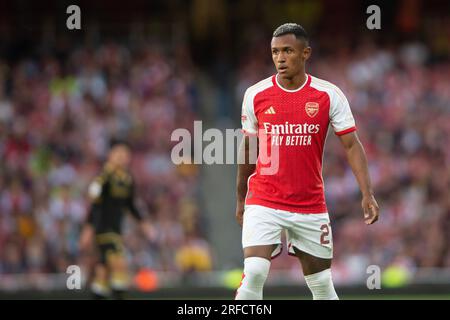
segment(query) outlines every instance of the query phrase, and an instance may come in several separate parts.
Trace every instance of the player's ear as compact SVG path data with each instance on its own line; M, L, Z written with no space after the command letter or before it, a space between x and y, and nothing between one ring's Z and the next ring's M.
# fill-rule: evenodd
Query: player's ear
M303 50L303 58L305 61L309 59L311 55L312 50L311 47L306 45Z

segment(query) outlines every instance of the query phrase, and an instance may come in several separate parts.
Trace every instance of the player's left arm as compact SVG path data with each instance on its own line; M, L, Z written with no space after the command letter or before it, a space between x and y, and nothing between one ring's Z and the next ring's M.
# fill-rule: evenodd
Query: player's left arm
M365 223L368 225L375 223L379 217L379 207L375 198L374 195L369 174L367 158L363 147L355 131L338 136L345 150L348 161L357 180L362 194L362 205Z
M127 203L127 207L132 216L139 222L142 231L149 240L154 240L156 235L155 229L148 219L143 217L139 209L137 208L135 198L135 187L134 180L131 187L131 190L129 198L128 196Z
M130 187L130 194L128 198L127 197L126 206L127 208L131 214L136 220L140 222L142 221L142 217L140 212L137 207L135 201L135 190L134 181Z

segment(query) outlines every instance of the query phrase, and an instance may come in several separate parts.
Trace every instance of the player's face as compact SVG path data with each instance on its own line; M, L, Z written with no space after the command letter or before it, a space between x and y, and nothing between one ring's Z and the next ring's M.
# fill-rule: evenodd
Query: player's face
M304 70L305 61L309 58L311 52L311 48L305 45L304 41L297 39L294 34L287 34L279 37L273 37L271 42L272 58L278 73L281 77L289 79L297 75Z
M127 168L129 165L131 160L131 156L130 151L127 146L119 145L117 146L116 146L111 150L110 159L115 165L121 168Z

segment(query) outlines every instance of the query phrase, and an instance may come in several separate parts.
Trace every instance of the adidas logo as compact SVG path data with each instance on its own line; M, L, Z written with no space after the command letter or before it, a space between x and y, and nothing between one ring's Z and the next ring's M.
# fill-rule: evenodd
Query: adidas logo
M264 114L276 114L275 110L273 106L270 106L265 112Z

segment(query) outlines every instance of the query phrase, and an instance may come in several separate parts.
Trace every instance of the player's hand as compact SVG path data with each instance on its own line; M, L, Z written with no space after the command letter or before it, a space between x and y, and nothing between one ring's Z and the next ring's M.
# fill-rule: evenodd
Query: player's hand
M236 210L236 219L239 225L242 226L243 224L243 218L245 202L243 201L237 201Z
M366 225L370 225L376 222L379 218L379 207L373 195L369 195L371 196L363 196L362 202L362 206L364 214L364 218Z
M80 235L79 246L79 250L82 252L88 251L92 244L94 235L94 231L92 227L92 226L87 225L83 227L83 228Z

